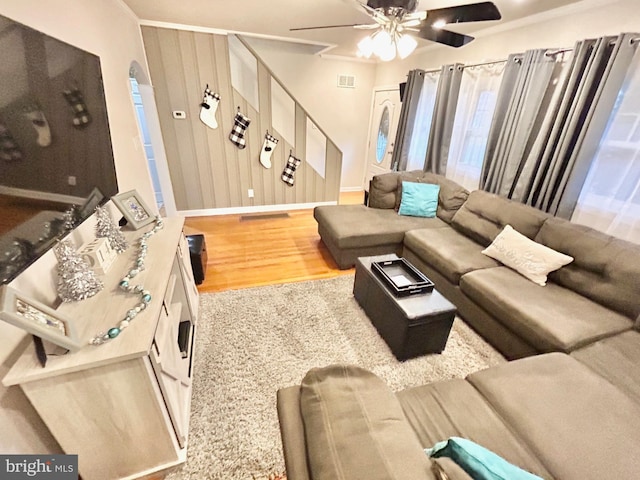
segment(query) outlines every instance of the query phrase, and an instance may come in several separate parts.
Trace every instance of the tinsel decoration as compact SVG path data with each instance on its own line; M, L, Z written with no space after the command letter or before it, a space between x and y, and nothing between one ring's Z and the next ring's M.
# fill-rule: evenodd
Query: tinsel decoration
M103 237L107 238L113 250L114 250L119 254L124 252L128 247L128 243L125 238L118 225L117 226L106 207L96 207L96 217L97 221L96 228L96 236L100 238Z
M67 231L73 230L80 222L79 207L76 205L71 205L63 214L63 228Z
M77 301L92 297L102 289L103 285L86 261L82 259L68 241L61 241L54 249L58 262L58 283L57 288L58 294L63 302Z
M164 227L163 219L156 215L154 228L142 235L138 242L138 255L132 267L122 279L119 283L120 289L138 298L138 302L135 306L128 310L125 316L121 319L117 325L104 332L100 332L90 340L91 344L97 346L114 339L120 335L124 329L126 329L138 314L145 310L152 300L152 294L141 284L133 285L133 278L145 269L145 260L148 249L148 239Z

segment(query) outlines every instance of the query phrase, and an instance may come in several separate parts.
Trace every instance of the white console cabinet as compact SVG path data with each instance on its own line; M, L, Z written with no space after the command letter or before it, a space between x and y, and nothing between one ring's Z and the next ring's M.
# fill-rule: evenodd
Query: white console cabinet
M88 345L88 341L96 334L117 325L138 298L120 290L117 284L130 268L137 253L136 240L153 226L125 233L132 246L119 256L104 279L105 288L94 297L78 302L63 304L57 308L75 323L87 345L77 352L56 356L50 355L44 369L38 362L33 345L29 345L2 381L6 385L19 385L66 454L78 454L79 472L83 479L117 479L142 477L185 461L186 457L193 372L193 350L198 312L198 293L193 278L187 243L182 231L183 218L164 219L165 227L149 239L145 268L133 281L143 284L152 294L152 301L117 338L99 346ZM178 339L181 321L190 323L183 325L183 333L188 330L184 349L179 348Z

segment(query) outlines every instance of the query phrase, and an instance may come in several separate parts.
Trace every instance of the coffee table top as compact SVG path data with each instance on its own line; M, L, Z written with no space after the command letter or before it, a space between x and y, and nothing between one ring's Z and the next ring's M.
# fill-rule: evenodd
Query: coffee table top
M356 262L356 271L361 270L373 279L378 285L381 291L392 299L403 311L407 319L420 318L426 315L455 311L456 307L439 292L437 290L437 286L429 293L424 293L406 296L396 296L382 280L379 276L374 273L370 265L374 262L394 260L400 258L395 254L366 257L359 257Z

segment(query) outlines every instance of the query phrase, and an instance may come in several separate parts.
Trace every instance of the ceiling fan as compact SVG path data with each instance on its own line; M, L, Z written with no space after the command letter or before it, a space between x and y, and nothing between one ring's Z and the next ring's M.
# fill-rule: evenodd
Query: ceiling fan
M359 45L361 51L368 57L371 53L367 50L373 50L377 37L378 50L383 51L382 45L391 43L395 52L396 45L400 56L406 56L402 50L411 52L417 44L413 36L458 48L467 44L472 41L474 37L444 29L443 27L450 24L495 20L501 19L501 14L493 2L483 2L421 11L417 11L418 0L368 0L366 4L358 0L352 0L371 17L374 23L368 24L359 23L355 24L330 25L310 27L292 28L289 31L297 31L329 28L350 27L366 30L377 30L370 37L365 38L365 44L369 43L367 39L371 40L371 45ZM400 48L406 43L406 48ZM384 60L383 55L378 55Z

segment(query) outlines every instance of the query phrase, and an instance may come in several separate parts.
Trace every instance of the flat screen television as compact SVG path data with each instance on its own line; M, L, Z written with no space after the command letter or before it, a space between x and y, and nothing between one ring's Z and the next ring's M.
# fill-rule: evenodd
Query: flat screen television
M0 285L8 283L92 213L96 205L105 202L118 191L99 57L0 15L0 148Z

